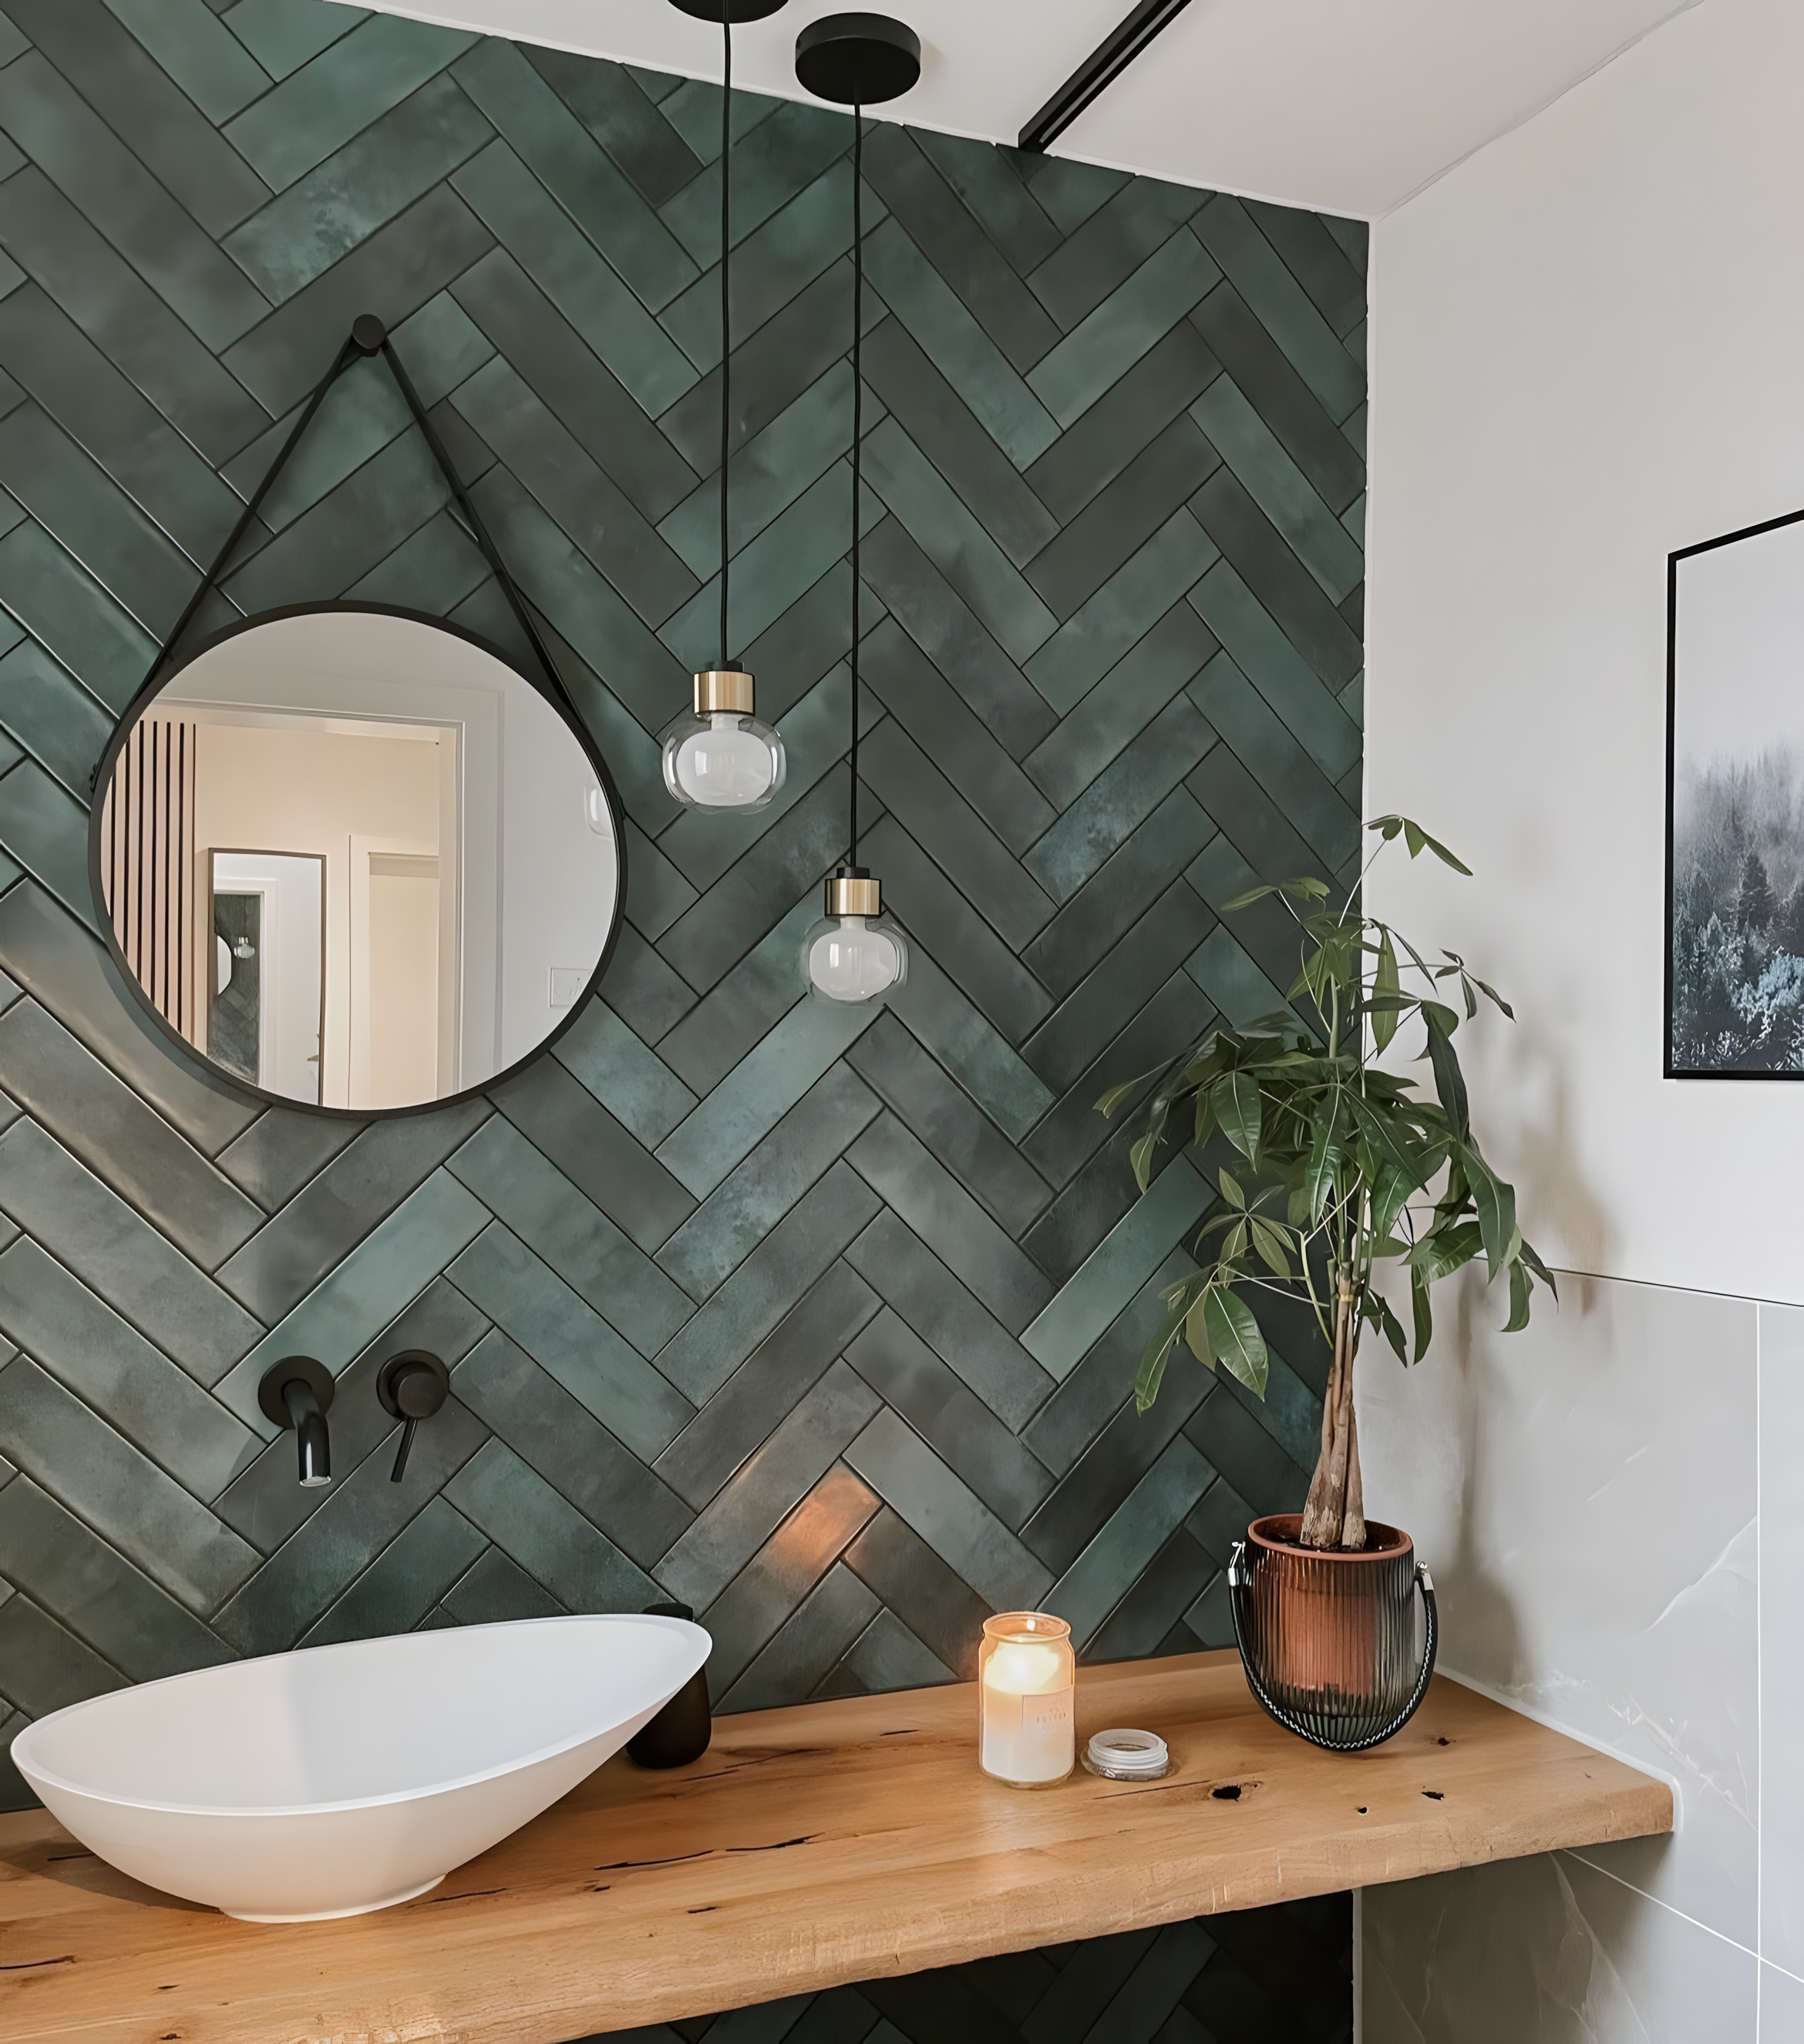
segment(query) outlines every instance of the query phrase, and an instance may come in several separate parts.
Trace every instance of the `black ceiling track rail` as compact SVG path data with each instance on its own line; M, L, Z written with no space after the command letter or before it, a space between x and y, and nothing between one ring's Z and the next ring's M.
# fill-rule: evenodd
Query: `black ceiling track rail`
M1017 146L1022 152L1043 153L1072 121L1139 56L1189 4L1189 0L1144 0L1077 68L1021 132Z
M358 316L337 356L304 405L295 425L246 504L244 511L175 625L159 647L142 686L147 690L161 672L209 592L215 588L277 477L283 472L327 394L344 372L360 360L383 355L445 480L467 532L489 565L555 696L580 728L582 719L544 639L459 477L383 324L375 314Z

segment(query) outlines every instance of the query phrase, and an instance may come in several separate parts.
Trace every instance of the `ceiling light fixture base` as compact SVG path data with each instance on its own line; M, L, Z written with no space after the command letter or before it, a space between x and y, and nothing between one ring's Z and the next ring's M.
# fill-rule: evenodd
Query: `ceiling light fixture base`
M671 0L671 4L686 15L714 24L721 24L724 19L736 25L767 18L781 10L787 0Z
M920 37L902 22L878 13L848 13L823 17L802 29L797 39L794 66L798 83L814 96L837 105L871 106L898 98L917 84L922 68Z

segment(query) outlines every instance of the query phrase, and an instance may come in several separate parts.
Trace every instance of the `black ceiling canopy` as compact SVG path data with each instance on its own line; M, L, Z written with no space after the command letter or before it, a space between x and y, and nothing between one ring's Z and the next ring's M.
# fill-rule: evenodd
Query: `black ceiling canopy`
M721 23L724 19L735 25L769 17L787 4L787 0L670 0L672 5L687 15L713 23Z
M1022 152L1042 152L1125 70L1189 4L1189 0L1143 0L1059 88L1020 133L1017 146Z
M849 13L825 17L802 29L797 40L794 67L798 81L814 96L839 105L869 106L891 100L913 88L921 75L921 44L914 32L895 19L876 13Z

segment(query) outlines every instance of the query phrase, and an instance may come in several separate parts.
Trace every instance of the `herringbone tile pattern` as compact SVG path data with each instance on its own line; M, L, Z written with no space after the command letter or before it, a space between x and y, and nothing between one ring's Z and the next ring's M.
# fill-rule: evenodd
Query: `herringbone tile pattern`
M1351 2044L1351 1907L1343 1896L1245 1911L845 1988L676 2024L614 2033L615 2044Z
M790 748L783 798L754 820L677 815L660 784L655 738L715 649L717 98L711 88L307 0L4 0L0 20L0 1732L87 1693L240 1654L404 1628L682 1597L706 1617L722 1707L939 1681L966 1669L987 1609L1040 1603L1067 1614L1092 1658L1222 1642L1221 1562L1237 1527L1298 1496L1321 1367L1302 1331L1282 1326L1267 1403L1182 1370L1144 1421L1126 1404L1135 1354L1208 1193L1182 1158L1141 1203L1096 1094L1287 979L1282 926L1215 910L1252 876L1347 865L1356 843L1361 598L1364 237L1349 225L883 125L870 140L865 586L868 857L916 943L916 970L889 1010L844 1013L801 998L797 943L841 843L847 789L848 121L823 110L747 98L737 149L735 633ZM168 1053L113 981L85 880L87 778L113 722L352 315L380 313L557 648L629 813L628 922L601 999L556 1050L483 1102L366 1127L263 1108ZM341 593L420 608L511 641L507 614L384 373L361 367L341 382L205 619ZM303 1493L253 1397L267 1361L300 1350L341 1370L330 1492ZM394 1487L373 1370L410 1344L453 1362L455 1397Z

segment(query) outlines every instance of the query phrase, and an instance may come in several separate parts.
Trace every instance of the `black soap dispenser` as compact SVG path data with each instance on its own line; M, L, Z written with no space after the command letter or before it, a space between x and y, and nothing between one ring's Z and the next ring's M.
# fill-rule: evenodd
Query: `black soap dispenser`
M658 1769L680 1766L698 1759L708 1748L711 1737L711 1715L705 1662L647 1724L629 1741L626 1750L630 1759L643 1767ZM661 1603L647 1608L644 1614L694 1622L692 1608L677 1603Z

